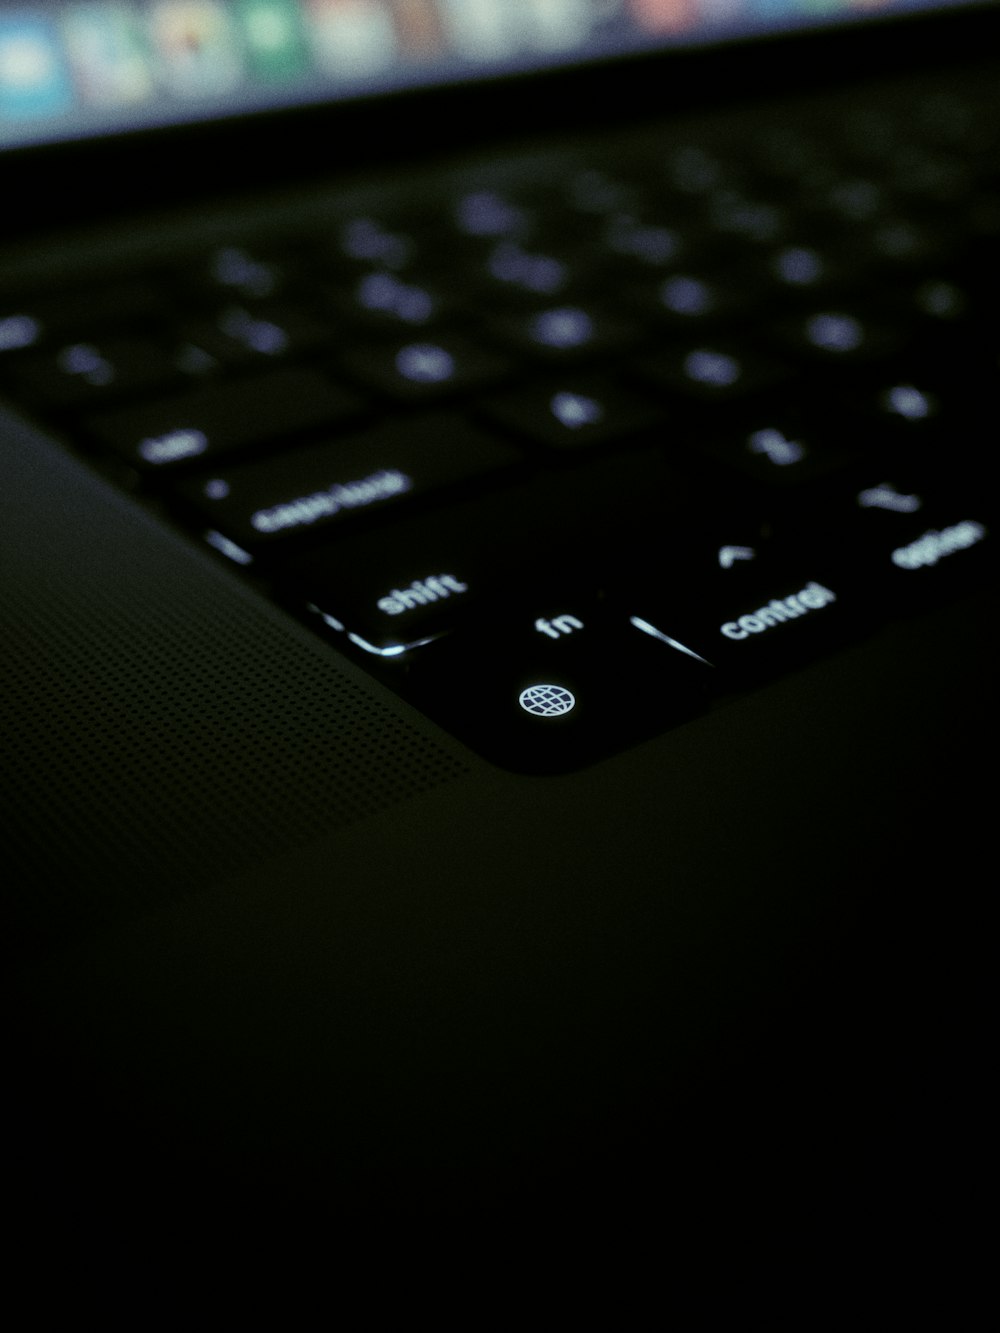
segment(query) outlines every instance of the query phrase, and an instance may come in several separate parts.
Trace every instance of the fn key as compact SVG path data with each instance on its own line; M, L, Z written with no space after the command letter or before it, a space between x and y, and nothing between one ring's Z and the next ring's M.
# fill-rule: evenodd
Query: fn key
M579 768L638 743L699 711L712 677L712 668L689 653L637 628L623 611L586 599L570 597L527 609L524 614L452 634L414 652L404 688L413 703L485 757L506 768L525 773L559 773Z

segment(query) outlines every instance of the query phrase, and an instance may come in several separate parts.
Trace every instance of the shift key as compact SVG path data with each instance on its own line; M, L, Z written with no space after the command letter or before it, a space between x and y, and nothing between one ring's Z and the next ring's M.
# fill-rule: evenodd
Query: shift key
M416 421L384 423L361 434L283 453L267 459L235 466L178 483L174 490L215 530L247 552L259 552L284 540L308 533L335 530L371 512L406 504L410 499L518 464L521 455L455 417L437 415Z

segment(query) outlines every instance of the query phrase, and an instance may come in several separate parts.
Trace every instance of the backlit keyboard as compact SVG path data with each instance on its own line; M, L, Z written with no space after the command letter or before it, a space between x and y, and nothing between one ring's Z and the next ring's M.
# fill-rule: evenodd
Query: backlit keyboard
M4 390L101 468L255 580L262 589L487 758L520 771L555 772L590 763L982 578L991 546L993 484L987 461L999 394L1000 98L974 85L962 95L918 88L674 126L438 170L436 176L325 195L292 226L258 211L221 243L193 243L179 226L177 253L90 275L71 292L0 288L0 376Z

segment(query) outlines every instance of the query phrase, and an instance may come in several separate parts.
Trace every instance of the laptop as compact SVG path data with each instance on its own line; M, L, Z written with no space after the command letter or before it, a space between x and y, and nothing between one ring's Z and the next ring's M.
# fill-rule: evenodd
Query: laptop
M289 1216L336 1228L358 1218L607 1224L617 1217L792 1241L831 1219L933 1235L970 1215L985 1127L984 934L992 852L993 677L987 640L994 491L986 454L997 390L998 71L996 5L788 0L93 0L0 8L0 439L3 449L3 793L17 1113L15 1196L31 1216L82 1198L107 1225Z

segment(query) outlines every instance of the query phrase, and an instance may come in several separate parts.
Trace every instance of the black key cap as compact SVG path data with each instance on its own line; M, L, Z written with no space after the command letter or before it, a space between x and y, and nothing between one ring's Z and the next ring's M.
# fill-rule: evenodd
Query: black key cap
M399 505L413 498L511 466L521 460L519 454L457 418L436 416L414 421L387 423L359 435L282 453L257 462L222 469L210 476L179 484L176 491L212 529L218 530L245 550L252 552L284 538L341 526L376 509Z
M386 657L394 657L429 638L452 631L477 608L497 600L503 556L478 530L463 531L450 514L434 514L396 517L391 529L343 536L293 558L281 560L278 570L283 597L294 607L311 609L332 629L364 651Z
M421 283L406 280L391 271L376 270L358 276L347 289L335 288L329 290L329 300L333 309L357 322L376 329L399 329L425 327L438 320L446 307L438 292Z
M844 469L854 457L851 449L857 432L829 420L826 413L818 420L815 414L789 409L779 399L705 434L699 434L696 445L711 458L759 484L753 497L754 503L764 505L776 499L775 491L786 492L791 503L801 503L806 489Z
M899 349L905 341L906 331L901 323L893 324L878 321L856 312L841 310L824 310L781 324L774 331L775 340L787 351L815 364L833 364L866 365L886 357Z
M967 199L974 187L974 174L967 164L954 157L913 144L905 148L896 156L891 165L892 186L897 195L905 197L923 210L952 210Z
M773 251L768 257L767 268L776 285L772 290L784 301L809 301L815 305L818 293L844 286L851 271L844 258L833 249L809 244L789 244Z
M232 306L222 309L214 319L189 325L185 331L187 342L223 364L237 367L250 365L261 360L278 360L318 348L333 341L333 328L316 319L300 307L289 303L260 303L252 307Z
M424 512L396 515L392 524L341 536L301 553L277 557L276 568L283 597L298 609L304 606L318 613L330 629L344 634L360 649L383 656L393 656L428 637L451 631L477 609L503 607L512 589L519 587L524 565L530 565L537 542L537 525L523 508L524 489L514 488Z
M864 238L864 251L873 266L886 269L928 267L955 250L960 243L962 232L953 225L938 223L932 227L929 223L919 224L906 217L898 217L885 220L871 229Z
M683 195L697 197L707 196L711 191L735 183L736 177L731 164L711 148L693 143L678 146L670 151L664 164L664 175L669 187Z
M471 615L502 618L509 606L537 596L541 584L602 587L630 529L658 528L672 515L690 509L689 500L657 452L591 459L573 468L541 473L524 482L423 512L396 516L391 524L347 535L304 552L276 558L276 570L284 595L295 607L313 607L332 629L346 635L363 650L388 655L429 636L452 631Z
M752 198L736 190L719 190L710 195L706 204L706 221L713 231L724 237L729 237L754 244L768 244L778 242L788 229L788 221L782 210L768 202Z
M994 561L991 533L996 502L992 491L969 492L958 486L922 485L920 479L893 473L883 479L861 486L828 507L811 529L808 540L817 560L837 560L859 592L882 605L884 614L932 601L943 595L959 594L976 585Z
M403 691L423 710L486 757L515 771L541 773L572 770L633 745L695 713L701 706L713 674L705 664L634 626L624 611L570 589L536 602L529 595L519 613L429 644L411 655Z
M290 369L199 389L139 406L120 409L90 419L89 431L135 466L145 469L170 469L196 458L218 457L272 439L282 441L302 431L346 421L359 414L360 401L313 372Z
M729 404L740 401L786 380L790 373L787 365L743 347L725 343L713 343L682 349L664 350L640 361L634 369L642 380L670 393L703 403Z
M330 255L336 266L348 268L368 268L375 266L396 271L409 267L420 250L415 233L407 227L385 219L369 215L356 215L338 225L329 246Z
M161 322L169 305L168 296L151 282L139 278L125 281L110 280L95 288L70 288L55 295L39 295L16 302L0 304L0 353L62 341L91 342L107 331L125 328L146 329Z
M360 347L346 354L343 359L344 368L362 383L405 403L434 402L497 383L509 374L510 364L506 359L483 348L462 336L448 335L443 337L417 341Z
M940 276L919 279L907 292L904 307L911 314L915 313L941 327L946 328L960 321L969 314L972 303L970 294L964 286Z
M635 207L638 201L638 191L635 185L603 169L591 166L578 168L571 173L562 191L565 206L583 216L619 217Z
M601 248L612 266L628 271L645 273L675 266L690 248L688 236L681 229L643 220L627 213L610 219L601 238Z
M484 299L518 305L536 306L540 298L560 299L565 297L580 279L573 261L564 254L524 247L518 242L505 239L491 249L484 262L468 267L468 281L482 288Z
M759 295L759 284L749 281L746 270L733 274L711 272L707 270L675 271L660 282L629 286L624 295L636 311L668 328L679 330L706 329L729 325L753 311Z
M647 577L644 591L640 584L630 603L650 633L659 633L718 668L720 688L735 688L792 669L811 657L821 655L858 633L867 623L868 603L848 582L819 576L823 562L751 560L744 565L740 555L753 547L722 547L719 554L736 552L727 568L737 569L737 577L727 578L703 570L704 582L688 560L683 573L665 574L656 582Z
M43 407L56 410L98 404L132 393L163 389L178 378L177 366L163 348L147 339L103 339L97 343L76 343L61 348L56 352L20 358L12 368L12 379L19 390Z
M220 247L212 252L204 263L196 265L193 276L190 264L185 266L184 276L190 281L203 284L210 293L225 293L239 300L254 301L272 299L289 285L289 263L251 247L229 245Z
M515 197L495 190L469 190L454 201L449 210L451 224L460 237L477 241L497 241L501 239L515 239L524 235L532 229L535 220L533 212Z
M818 221L834 228L849 228L856 239L859 224L873 224L888 215L891 202L885 186L874 179L860 176L833 176L822 190L812 192L804 201L805 211L816 215Z
M39 314L29 312L33 309L29 302L24 308L6 306L0 309L0 357L10 353L15 353L38 346L42 342L44 334L44 324Z
M628 612L680 647L714 664L720 689L735 689L793 669L808 659L826 653L868 629L873 620L884 620L889 613L855 577L851 558L831 528L829 541L811 541L822 514L816 507L772 525L762 509L748 510L744 497L733 499L729 513L723 503L704 516L664 526L626 551L613 583L628 599Z
M645 436L666 420L666 414L661 408L600 376L580 375L547 382L493 397L481 405L482 412L493 421L540 444L562 451L575 451L608 444L635 441Z
M984 413L984 403L958 381L947 375L940 389L935 378L918 371L912 378L887 379L880 383L864 386L846 399L845 421L864 447L863 452L876 454L892 472L934 469L942 476L971 464L978 470L986 462L982 455L979 419Z
M298 597L293 600L319 616L327 628L346 635L349 642L366 653L386 659L400 657L454 630L471 612L475 604L474 587L440 566L442 573L426 572L418 578L393 581L389 574L376 581L382 569L366 567L360 579L357 570L339 574L318 567L303 579L303 587L330 584L333 591L316 593L314 600Z
M495 335L535 359L548 363L567 363L580 360L627 345L637 339L638 331L635 326L594 305L555 305L520 316L502 317L491 322L490 327Z

